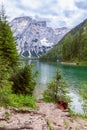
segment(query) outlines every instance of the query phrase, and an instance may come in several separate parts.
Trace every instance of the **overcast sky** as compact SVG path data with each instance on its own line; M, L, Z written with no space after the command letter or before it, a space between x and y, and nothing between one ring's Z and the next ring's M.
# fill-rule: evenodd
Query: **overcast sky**
M7 13L5 13L9 16L9 20L11 20L15 18L15 17L24 16L29 16L35 18L39 20L46 20L49 27L50 26L55 28L60 27L70 27L70 28L75 26L81 22L85 19L87 18L87 0L4 0L0 0L0 4L3 2L4 5Z

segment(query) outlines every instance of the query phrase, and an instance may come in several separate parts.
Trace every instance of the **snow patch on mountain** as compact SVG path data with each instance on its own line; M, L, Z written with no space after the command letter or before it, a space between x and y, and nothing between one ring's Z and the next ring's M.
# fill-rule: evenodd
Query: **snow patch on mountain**
M25 17L27 16L23 17L20 17L16 18L11 21L10 25L14 34L14 35L17 45L18 52L25 57L38 57L45 53L60 41L63 37L69 30L69 29L65 27L61 28L58 28L54 29L50 27L47 27L46 22L47 21L38 21L33 19L29 17Z

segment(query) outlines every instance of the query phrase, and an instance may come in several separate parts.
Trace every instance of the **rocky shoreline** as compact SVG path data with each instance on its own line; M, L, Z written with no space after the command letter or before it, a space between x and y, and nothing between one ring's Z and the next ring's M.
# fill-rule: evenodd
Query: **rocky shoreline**
M56 104L40 102L36 104L38 108L37 110L21 110L13 108L5 108L1 107L0 110L0 130L87 130L87 121L86 119L82 119L78 117L74 116L70 116L68 110L62 110L58 109Z

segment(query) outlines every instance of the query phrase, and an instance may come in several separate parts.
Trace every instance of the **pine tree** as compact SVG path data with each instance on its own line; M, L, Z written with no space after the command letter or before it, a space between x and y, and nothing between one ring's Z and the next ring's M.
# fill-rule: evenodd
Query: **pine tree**
M11 84L9 80L11 73L17 69L18 60L19 60L16 48L16 46L12 32L10 27L7 21L7 19L5 15L5 12L3 4L0 9L0 88L6 87L10 87L11 85L9 84Z
M4 62L8 65L9 69L15 70L16 67L18 63L19 58L18 57L17 49L16 48L16 44L14 39L13 34L10 27L8 23L5 15L5 11L3 5L2 5L0 13L0 57L3 61L4 59Z
M61 100L70 101L68 95L67 97L68 91L67 87L68 87L65 82L62 78L62 76L60 72L60 71L57 70L56 75L54 79L55 80L53 80L49 83L48 84L47 88L43 93L43 100L49 102L58 102L56 101Z

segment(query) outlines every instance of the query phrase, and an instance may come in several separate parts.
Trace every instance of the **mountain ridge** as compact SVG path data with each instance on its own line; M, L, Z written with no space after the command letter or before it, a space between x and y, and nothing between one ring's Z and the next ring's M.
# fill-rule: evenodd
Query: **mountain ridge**
M65 27L61 28L58 28L54 29L50 27L47 27L46 21L38 21L31 18L27 16L23 16L25 17L18 17L12 20L10 24L12 30L14 34L15 39L17 43L17 48L20 54L24 57L38 57L45 53L46 52L50 49L55 45L56 45L59 40L61 40L61 39L69 30L69 29Z

